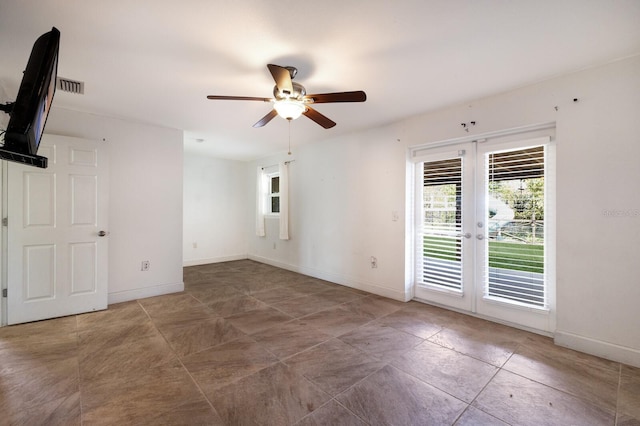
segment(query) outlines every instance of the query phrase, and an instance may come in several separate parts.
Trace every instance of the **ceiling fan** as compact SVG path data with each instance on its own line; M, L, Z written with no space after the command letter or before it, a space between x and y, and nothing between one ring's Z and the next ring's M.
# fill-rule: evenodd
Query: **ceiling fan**
M273 102L273 109L252 126L261 127L265 125L278 115L290 121L304 115L326 129L334 127L336 123L311 107L310 104L321 103L352 102L365 102L367 93L359 91L340 92L308 95L304 86L292 81L297 73L297 68L290 66L281 66L269 64L267 66L276 83L273 90L273 98L211 95L207 96L208 99L217 100L245 100L269 102Z

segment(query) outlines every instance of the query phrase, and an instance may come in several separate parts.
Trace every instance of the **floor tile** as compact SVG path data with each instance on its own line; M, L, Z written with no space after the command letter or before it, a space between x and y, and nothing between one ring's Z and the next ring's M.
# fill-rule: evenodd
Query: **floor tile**
M0 420L0 424L8 424L14 426L28 426L35 425L58 426L81 426L81 419L80 391L64 397L52 400L28 409L24 409L17 412L3 412L3 416Z
M627 422L631 423L631 419L635 419L640 424L640 368L636 368L624 365L622 365L621 369L618 405L618 411L623 414Z
M315 279L310 279L309 277L305 277L298 282L293 283L289 282L283 286L288 287L295 289L297 293L303 295L307 295L316 294L333 288Z
M499 367L505 363L518 347L520 343L525 337L515 330L485 321L480 323L475 328L469 325L455 324L450 324L438 333L428 339L428 340L443 346L492 364Z
M378 319L374 323L382 325L389 326L424 339L431 337L439 332L443 329L443 325L435 322L425 314L420 314L402 309Z
M87 389L83 389L83 423L92 424L162 424L222 424L217 414L211 407L197 388L184 368L177 362L169 365L148 369L123 379L106 379L100 382L93 382Z
M222 318L217 317L178 323L178 325L171 325L159 326L160 331L178 356L182 357L228 342L235 340L245 335L241 331L236 328L228 321Z
M223 301L227 299L244 295L240 292L229 285L210 285L206 286L199 286L198 288L186 290L186 292L202 303L205 304L210 304L216 302Z
M175 313L182 313L191 309L203 306L203 303L199 301L194 297L186 292L178 293L147 298L139 300L140 304L153 320L159 319Z
M491 381L475 400L472 405L510 424L538 426L542 424L553 425L568 425L593 426L613 425L615 418L614 412L599 407L586 401L555 389L509 372L502 369Z
M183 358L182 362L185 367L207 395L215 395L216 389L229 384L239 379L276 363L278 359L260 345L248 338L242 338L235 341L211 348Z
M297 318L321 311L338 305L339 303L322 297L317 294L311 294L275 303L272 303L272 306L281 311L287 314Z
M79 352L79 365L80 377L84 384L94 381L117 377L127 377L142 370L169 364L177 360L177 356L163 337L158 333L153 335L135 340L129 340L117 345L107 346L97 345L81 345Z
M124 344L136 342L142 339L161 335L150 319L140 323L122 324L114 327L92 328L87 329L78 333L78 341L81 348L92 352L99 351L118 346Z
M366 297L360 298L342 305L342 308L368 318L375 319L392 313L402 308L405 303L375 295L371 295Z
M369 294L354 289L334 287L322 292L315 293L320 297L328 301L339 303L344 303L356 300L360 298L364 297Z
M494 366L427 341L391 362L394 366L468 403L472 402L473 400L496 373L498 369Z
M247 312L261 308L267 308L266 304L251 296L242 294L242 295L226 299L208 303L207 305L215 315L225 318L237 314Z
M331 400L326 404L313 412L294 425L296 426L366 426L367 424L348 410L333 400Z
M391 366L386 366L380 370L338 396L336 399L347 408L372 425L451 425L465 409L467 404Z
M640 426L640 419L632 417L628 415L621 413L617 416L616 426Z
M268 288L264 290L254 292L250 292L251 296L263 302L268 304L272 304L302 296L305 295L290 287L278 287L276 288Z
M287 359L285 363L317 385L326 392L332 395L336 395L383 367L385 363L337 339L333 339Z
M339 339L352 346L386 361L390 361L398 357L422 343L423 339L393 328L377 324L368 324L340 336Z
M59 334L54 338L45 340L36 338L17 338L4 340L4 345L0 344L0 378L4 375L33 369L42 366L50 365L56 362L77 357L78 346L77 341L77 334L75 333Z
M78 359L74 357L51 363L42 364L29 369L0 376L0 412L11 418L19 415L25 411L57 400L63 401L72 396L79 391Z
M508 424L490 415L471 406L469 406L459 418L456 422L454 426L508 426Z
M75 316L61 318L24 324L13 325L0 328L0 347L11 344L17 340L27 340L31 342L37 342L45 340L57 339L60 336L65 336L77 331Z
M341 308L339 307L330 308L301 318L299 319L322 331L333 336L338 336L353 330L371 321L370 319Z
M503 368L517 374L587 400L597 405L610 410L616 410L616 399L618 391L619 373L620 365L616 363L554 345L551 339L536 339L534 344L524 344L519 347Z
M252 335L257 342L263 345L270 351L275 354L278 358L283 359L300 352L310 347L331 339L331 336L309 326L303 321L292 321L281 325Z
M245 333L252 334L266 330L273 327L279 326L294 319L292 317L270 307L266 307L227 317L227 320L231 322L231 324Z
M137 322L148 320L148 316L137 301L126 302L110 305L107 310L100 311L83 314L77 316L77 324L78 330L85 330L89 328L98 327L125 325Z
M210 308L197 302L198 306L189 307L179 311L168 312L162 315L157 315L152 317L152 320L157 327L186 325L195 321L202 321L218 317Z
M291 369L282 364L278 363L220 389L211 398L211 402L226 424L257 425L284 425L293 424L328 401L330 397L303 377L294 373Z

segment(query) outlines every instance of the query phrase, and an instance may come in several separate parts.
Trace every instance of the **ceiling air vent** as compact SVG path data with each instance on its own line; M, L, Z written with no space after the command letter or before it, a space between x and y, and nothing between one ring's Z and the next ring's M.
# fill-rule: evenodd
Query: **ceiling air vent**
M66 92L78 94L84 94L84 82L72 80L62 77L56 77L56 86L57 90L60 90Z

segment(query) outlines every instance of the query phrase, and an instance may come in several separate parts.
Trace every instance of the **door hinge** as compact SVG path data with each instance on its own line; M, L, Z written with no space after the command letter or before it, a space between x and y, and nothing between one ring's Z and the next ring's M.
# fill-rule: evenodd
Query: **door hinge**
M4 289L2 289L2 297L6 297L4 298L8 297L7 294L8 292L6 288Z
M2 226L8 226L8 217L6 217L2 219Z

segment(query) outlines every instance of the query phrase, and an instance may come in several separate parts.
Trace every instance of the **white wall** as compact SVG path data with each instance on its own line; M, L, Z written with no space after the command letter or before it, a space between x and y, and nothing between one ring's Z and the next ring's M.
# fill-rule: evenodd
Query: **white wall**
M248 214L247 178L245 162L217 159L191 153L185 153L184 158L183 248L184 265L188 266L247 258L247 233L246 218Z
M53 107L46 126L47 133L101 140L105 140L109 153L109 303L113 303L183 290L184 286L182 278L182 210L183 136L182 131L151 126L98 115L84 113ZM142 260L150 260L150 271L141 271Z
M456 107L422 115L385 127L299 147L291 167L290 241L278 241L277 221L267 220L267 237L249 237L249 254L252 258L402 300L408 299L411 277L405 271L406 159L407 147L542 123L555 122L557 142L557 343L640 367L640 326L638 312L640 288L640 195L635 187L640 180L640 131L636 128L640 111L640 56L629 59L544 82ZM281 157L276 156L251 163L247 169L250 192L255 195L255 167L261 164L274 164ZM459 123L472 121L478 123L469 134L463 131ZM369 260L372 255L378 258L379 267L371 270ZM394 223L391 216L393 210L399 210L400 220ZM625 212L619 217L606 216L605 211ZM253 226L253 217L249 217L246 226Z

